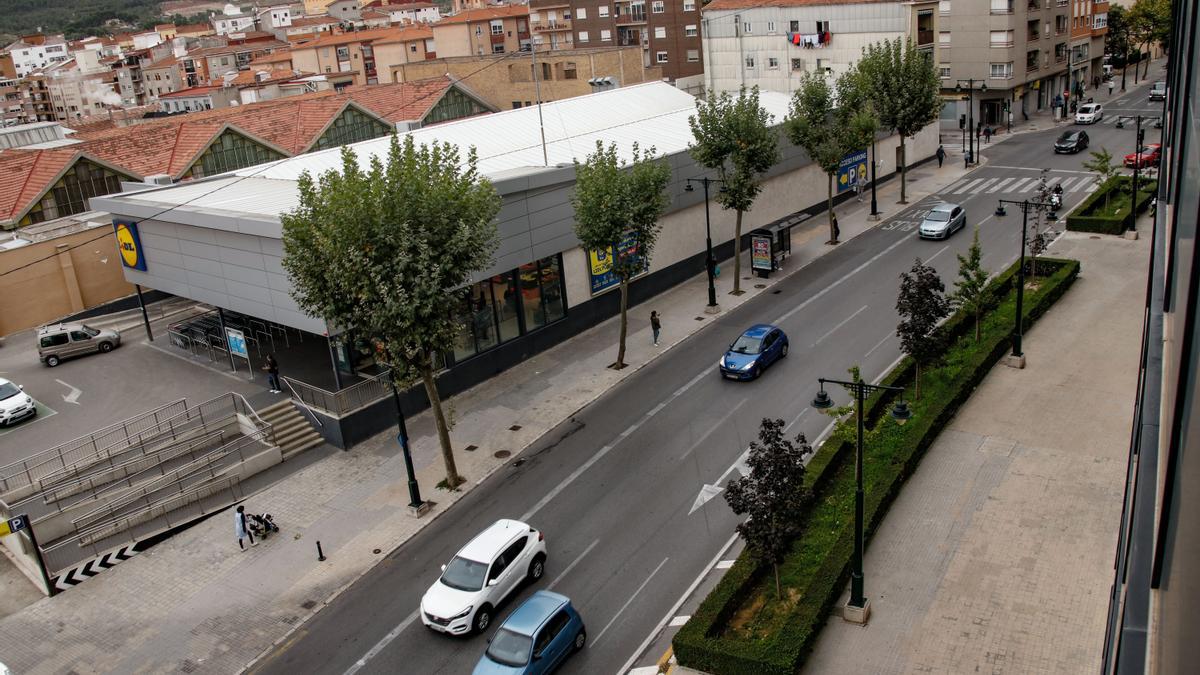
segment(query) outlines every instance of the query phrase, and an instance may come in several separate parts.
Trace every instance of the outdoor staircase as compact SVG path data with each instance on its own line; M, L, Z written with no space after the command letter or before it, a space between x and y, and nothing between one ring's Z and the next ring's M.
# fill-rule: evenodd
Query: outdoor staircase
M322 444L325 440L313 427L309 421L292 402L291 398L286 398L258 411L259 416L273 427L275 442L282 451L282 457L285 461L306 450Z

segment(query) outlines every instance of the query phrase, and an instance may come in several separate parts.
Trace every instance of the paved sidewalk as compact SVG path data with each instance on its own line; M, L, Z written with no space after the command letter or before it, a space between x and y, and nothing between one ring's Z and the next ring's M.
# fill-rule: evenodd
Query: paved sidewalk
M437 502L433 512L418 521L407 514L406 479L391 430L351 450L311 464L246 500L250 512L270 511L283 531L244 553L237 549L228 512L223 512L83 584L54 598L44 599L0 621L1 659L18 673L168 672L234 673L285 638L332 597L499 468L516 458L522 449L664 352L705 327L706 279L700 275L631 310L626 369L618 372L605 367L615 359L616 319L612 319L446 402L456 421L452 434L460 471L469 481L462 492L448 493L432 488L443 476L432 417L426 412L408 421L422 495ZM746 295L729 296L731 263L718 283L719 303L728 312L830 250L823 213L794 229L792 254L780 275L745 282ZM910 204L964 175L961 165L927 163L910 171L908 191ZM850 201L836 208L844 241L876 225L868 220L869 192L861 202ZM885 215L897 215L898 179L881 184L877 201ZM652 346L648 316L653 308L663 316L662 347ZM317 562L315 541L320 540L328 560ZM502 450L513 454L505 459L495 457Z
M805 669L808 673L1085 673L1099 670L1126 463L1141 334L1149 243L1069 232L1052 248L1053 255L1080 259L1084 267L1074 287L1024 338L1028 367L1018 371L998 364L928 452L868 547L864 572L873 615L865 628L830 618Z

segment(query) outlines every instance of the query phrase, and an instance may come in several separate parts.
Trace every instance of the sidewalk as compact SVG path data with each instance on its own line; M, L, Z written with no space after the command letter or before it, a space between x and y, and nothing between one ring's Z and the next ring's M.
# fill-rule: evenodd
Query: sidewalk
M830 617L804 670L810 673L1037 673L1096 672L1099 667L1126 463L1139 356L1149 243L1069 232L1052 248L1052 255L1081 259L1081 277L1060 302L1025 335L1026 370L996 366L937 440L903 490L867 549L864 574L873 613L865 628Z
M336 454L292 474L245 501L251 512L270 511L283 531L245 553L238 550L227 513L218 514L77 587L0 620L4 662L19 673L161 672L234 673L286 638L311 615L393 550L539 437L674 346L708 325L706 279L700 275L630 310L627 368L618 372L605 367L615 359L616 319L611 319L446 402L455 422L452 435L460 472L469 479L462 492L448 493L433 488L444 476L431 415L423 412L408 421L418 479L424 497L438 503L430 514L418 520L408 515L405 474L392 431L385 432L348 452ZM742 284L748 293L734 298L728 273L718 280L718 300L725 313L772 287L828 251L826 221L821 214L794 228L792 255L771 279L752 278ZM891 217L965 174L960 164L938 169L934 161L909 171L909 206L898 206L899 179L880 184L877 203ZM836 207L844 242L876 225L868 220L869 192L861 203L852 200ZM661 347L651 345L649 310L658 309L663 323ZM315 541L320 539L327 561L316 561Z

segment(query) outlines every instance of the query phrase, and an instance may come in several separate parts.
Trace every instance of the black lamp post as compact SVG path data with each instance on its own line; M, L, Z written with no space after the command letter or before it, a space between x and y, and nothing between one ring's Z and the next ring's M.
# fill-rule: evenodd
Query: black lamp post
M1040 208L1055 209L1054 205L1049 203L1029 201L1030 200L1017 201L1000 199L996 213L997 217L1005 215L1004 204L1010 204L1020 207L1022 211L1022 229L1018 272L1017 273L1017 295L1015 324L1012 342L1012 359L1019 363L1018 367L1023 367L1022 337L1023 333L1023 293L1025 282L1025 255L1027 235L1027 222L1030 208Z
M429 504L421 499L418 483L416 479L409 444L405 416L401 408L401 404L396 383L395 383L394 369L386 373L392 391L398 422L398 431L397 440L401 447L407 475L410 498L409 506L414 514L419 515L428 510Z
M962 93L963 87L963 83L966 83L968 96L968 114L969 118L968 123L967 134L969 141L969 155L972 164L978 165L977 146L975 138L975 128L973 114L973 94L976 80L973 77L965 80L959 79L956 83L956 92ZM986 93L987 89L986 82L982 80L978 80L981 86L980 89L981 93Z
M1138 116L1119 116L1115 127L1123 129L1125 121L1133 119L1136 123L1136 128L1133 171L1132 180L1131 214L1136 220L1137 210L1137 192L1139 180L1139 171L1141 167L1142 160L1141 156L1145 138L1145 131L1142 123L1154 120L1156 129L1161 127L1161 117Z
M871 220L878 220L880 215L877 207L876 178L876 168L878 163L876 145L876 140L873 133L871 148L871 211L870 216Z
M692 183L697 182L703 184L705 206L706 243L707 257L706 263L708 284L708 304L706 308L706 313L715 314L721 310L716 300L715 281L714 277L715 265L711 235L711 230L709 206L709 189L710 183L723 183L723 180L704 177L686 179L685 191L691 193L694 189ZM722 184L721 191L725 189Z
M852 564L852 577L851 596L847 607L853 611L847 613L847 619L859 623L866 623L869 616L868 602L864 593L863 564L864 540L864 500L863 477L864 432L865 424L863 411L865 398L875 392L883 391L902 392L902 388L883 385L873 385L860 381L850 382L819 377L820 388L811 405L818 409L828 409L834 404L824 388L826 383L841 385L851 390L855 398L857 429L854 554ZM891 415L898 423L903 424L913 416L906 403L902 399L894 405Z

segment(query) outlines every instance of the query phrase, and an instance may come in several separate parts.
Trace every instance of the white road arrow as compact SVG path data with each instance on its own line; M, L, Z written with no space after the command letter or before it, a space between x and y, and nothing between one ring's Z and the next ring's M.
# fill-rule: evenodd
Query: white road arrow
M690 515L701 508L709 501L722 492L723 488L719 486L736 470L743 475L749 474L749 469L745 463L749 453L748 447L727 470L716 480L714 484L704 484L701 489L689 512Z
M702 507L710 500L722 492L724 488L714 485L704 484L700 492L689 511L689 516Z
M82 392L81 390L61 380L57 379L55 381L71 390L68 394L62 395L63 402L78 405L78 399Z

